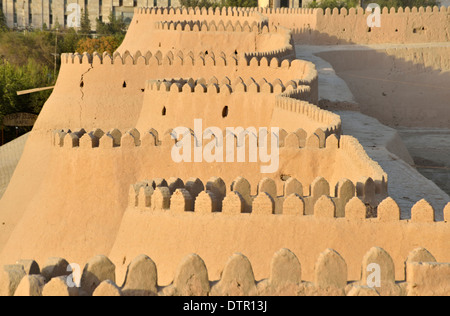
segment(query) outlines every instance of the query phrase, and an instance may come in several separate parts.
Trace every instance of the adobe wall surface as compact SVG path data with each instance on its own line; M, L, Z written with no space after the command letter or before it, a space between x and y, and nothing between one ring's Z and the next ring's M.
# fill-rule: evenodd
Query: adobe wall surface
M427 153L426 158L432 161L445 161L446 141L431 134L426 134L426 129L413 127L422 138L410 137L409 141L404 138L404 133L397 132L398 127L392 128L382 124L376 119L355 111L348 111L346 107L339 107L339 111L334 112L341 117L344 134L356 137L371 158L378 162L389 175L390 183L390 195L399 203L406 219L409 211L415 202L426 196L428 201L437 209L442 209L446 202L450 199L444 191L446 186L446 170L433 168L433 177L428 179L423 176L413 167L414 163L412 156L416 157L418 152ZM383 67L378 67L385 71L381 77L367 76L371 73L362 73L356 77L345 77L347 81L359 85L351 92L344 80L338 77L331 64L315 55L322 52L335 52L338 56L347 52L356 58L360 54L352 54L353 51L361 51L369 53L376 50L382 54L385 50L403 52L427 49L431 55L432 50L446 47L447 43L424 43L422 44L399 44L317 46L300 45L296 47L297 57L314 63L319 74L320 91L319 96L321 106L327 108L328 104L322 101L329 100L336 104L356 104L353 94L367 98L369 102L379 101L367 108L374 110L387 104L386 99L395 96L399 88L424 72L433 79L429 82L437 82L439 78L445 82L445 72L435 71L428 72L427 68L421 67L420 62L423 58L419 53L414 63L409 62L412 70L407 72L397 81L385 81L389 76L389 72L405 64L403 60L392 57L392 62L382 63ZM424 108L423 103L416 104L412 94L417 98L426 98L426 108L432 111L434 106L439 104L434 102L436 95L434 88L421 88L428 85L427 81L419 81L417 85L410 86L407 96L410 100L411 112ZM430 122L427 120L422 120L423 125ZM349 62L345 67L352 67ZM440 184L438 186L430 180ZM426 147L420 147L423 143Z
M17 139L10 142L0 147L0 200L7 187L12 176L16 166L22 154L28 135L29 134L25 134Z
M393 126L426 127L448 127L450 123L450 112L448 108L450 76L450 46L446 42L439 46L426 47L390 48L373 47L373 49L351 50L318 53L317 55L331 63L339 76L345 80L356 99L361 106L361 112L376 118L386 125Z
M113 128L128 128L135 127L141 114L142 107L147 86L146 81L151 79L192 78L196 80L204 78L205 84L215 78L216 82L221 85L228 82L231 88L242 81L248 85L253 82L257 83L257 89L267 81L269 90L276 96L284 91L290 84L296 88L301 85L310 86L310 94L303 99L313 102L317 99L317 75L311 63L299 61L287 62L280 62L276 59L267 60L264 56L258 61L254 58L247 63L244 59L240 62L232 56L222 58L222 54L210 52L209 56L201 56L193 57L190 53L174 55L171 51L164 55L160 51L148 52L143 56L139 51L133 56L128 53L124 55L116 54L112 57L108 56L70 55L63 56L63 63L60 74L53 93L41 113L35 125L35 129L44 129L49 127L62 129L67 128L101 128L107 130ZM273 88L273 84L279 85L279 90ZM59 111L63 103L65 111ZM117 121L117 116L122 118Z
M408 221L399 221L385 222L378 219L351 219L347 213L345 218L317 218L318 216L285 215L227 214L220 213L198 214L202 209L193 212L177 213L172 209L163 211L143 208L135 209L129 208L125 214L115 243L109 255L114 262L126 263L117 269L123 277L128 260L142 253L149 253L155 261L165 263L159 270L159 277L161 284L169 284L179 261L189 252L194 251L205 260L212 278L219 279L223 262L228 258L227 253L241 252L246 254L253 264L256 279L260 279L269 273L270 263L266 258L279 249L282 244L292 250L304 265L303 274L304 280L314 281L314 262L325 245L334 249L347 258L348 280L358 280L361 276L361 259L368 250L368 245L379 245L390 253L395 264L395 272L396 280L403 280L405 275L403 263L408 254L410 247L414 248L419 243L426 243L425 247L444 263L449 261L449 234L448 223L441 222L433 223L412 223ZM166 241L163 246L157 242L161 239ZM392 213L393 209L387 209L387 214ZM187 242L178 243L179 239Z
M385 247L391 254L396 276L389 274L390 295L406 294L406 284L399 288L393 282L403 278L404 261L409 251L420 245L427 248L441 261L448 261L449 205L443 210L435 210L423 199L411 209L411 221L405 220L395 202L386 198L389 194L388 174L375 162L369 158L357 139L343 135L340 116L318 107L318 75L313 63L293 59L295 52L291 32L273 23L263 12L239 9L208 10L138 9L122 46L112 55L67 54L62 56L62 67L55 89L44 107L28 140L21 160L6 192L0 202L0 222L5 223L0 231L0 264L10 264L25 256L43 262L47 257L60 256L72 262L84 263L97 254L110 255L122 276L129 259L145 252L160 266L161 284L169 284L176 268L174 264L190 253L199 253L205 260L211 275L205 282L218 279L225 260L234 252L244 251L253 262L256 279L267 277L269 270L267 258L281 248L288 247L306 263L304 280L314 280L317 286L337 285L338 293L345 294L362 289L344 291L349 281L358 280L360 260L372 246ZM278 170L261 177L262 162L220 162L176 163L171 153L181 140L173 136L176 125L186 125L188 138L193 143L194 119L203 118L205 128L215 124L221 132L226 127L281 127L276 141L280 148L280 165ZM449 267L441 263L436 270L429 266L411 268L419 289L416 293L426 293L434 283L425 281L423 275L444 275ZM104 270L107 274L97 293L121 294L122 290L115 282L114 265L109 263ZM50 280L43 276L24 279L23 291L36 284L35 294ZM224 285L235 281L235 276L224 273L219 286L211 294L235 293ZM22 270L11 267L5 269L7 280L21 278ZM329 255L341 273L321 272L326 268ZM250 142L243 145L233 139L232 150L248 149ZM297 11L313 17L320 26L318 11ZM389 258L379 248L367 256ZM333 251L319 252L334 246L345 258L346 263ZM232 38L234 50L218 44ZM313 260L319 256L324 258L313 270ZM261 289L238 294L264 292L266 284ZM270 36L275 40L274 48L267 44ZM250 288L255 284L254 277L248 277ZM61 286L62 280L54 279L53 286ZM89 295L98 289L82 288ZM175 290L167 288L162 294L169 295ZM305 286L298 277L295 286ZM279 19L285 13L274 12ZM6 291L10 294L16 290L10 287ZM251 38L252 45L242 42ZM102 257L93 263L107 261Z
M292 30L294 39L297 44L331 45L340 44L414 43L435 42L446 42L450 39L449 13L447 7L440 7L414 8L399 8L398 12L384 8L381 13L381 27L368 27L367 22L368 14L362 8L356 9L329 10L317 9L258 9L261 13L269 18L269 25L281 25Z
M314 266L314 278L312 282L304 281L303 276L304 264L290 249L282 248L275 252L271 258L269 272L261 279L255 278L252 262L243 253L236 253L230 256L224 264L220 279L213 279L208 266L199 255L191 253L183 257L172 277L173 283L162 287L159 278L161 265L154 262L149 256L141 254L134 258L128 265L124 282L116 274L116 265L105 255L97 255L88 261L78 279L69 277L67 270L69 264L65 259L58 257L49 258L42 267L34 260L19 260L14 264L5 266L0 275L0 293L4 296L170 296L217 296L221 295L234 296L276 295L293 296L397 296L448 295L449 264L437 262L435 257L426 248L414 248L400 264L407 272L406 282L395 282L395 265L390 254L380 247L371 247L361 260L361 276L355 281L348 278L348 268L346 260L336 250L328 248L319 254ZM373 263L379 266L379 283L371 283L372 277L369 271L374 271ZM261 311L268 310L264 303L257 308ZM76 288L74 281L79 283Z

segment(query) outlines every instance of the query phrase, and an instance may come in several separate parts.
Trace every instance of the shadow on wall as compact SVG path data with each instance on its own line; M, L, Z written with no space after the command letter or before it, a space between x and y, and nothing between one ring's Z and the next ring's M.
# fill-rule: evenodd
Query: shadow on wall
M344 8L340 10L336 8L332 11L328 9L303 9L303 12L292 13L286 12L268 12L262 14L269 16L269 25L282 25L292 30L294 40L323 45L331 45L340 44L350 41L361 44L389 43L419 43L444 42L448 41L450 32L447 19L448 11L446 7L399 8L396 13L395 8L383 8L380 16L381 22L381 28L369 27L367 23L370 14L361 8L352 8L348 10Z
M320 38L319 44L323 42L352 46L345 46L341 49L337 46L324 48L323 51L315 54L329 62L340 77L346 82L361 108L361 112L378 119L384 124L393 127L424 127L447 128L450 124L450 109L448 105L450 94L450 44L446 43L426 44L410 44L406 47L393 44L378 45L374 47L362 46L350 41L343 41L337 37L315 31L310 31L317 34L313 38ZM295 45L318 45L315 41L305 41L297 39Z
M345 81L360 107L361 112L377 119L384 124L395 128L399 128L406 133L420 134L421 138L405 143L414 160L415 166L424 176L433 181L449 194L448 185L450 181L450 162L448 158L450 143L447 136L450 123L450 110L448 101L450 97L450 45L446 43L426 44L410 44L406 47L393 44L379 45L372 47L363 46L350 42L344 42L336 37L315 31L314 37L326 42L345 44L350 46L337 46L324 48L321 52L314 54L331 64L339 77ZM443 136L439 139L433 136L437 131ZM296 45L302 45L303 41L297 41Z

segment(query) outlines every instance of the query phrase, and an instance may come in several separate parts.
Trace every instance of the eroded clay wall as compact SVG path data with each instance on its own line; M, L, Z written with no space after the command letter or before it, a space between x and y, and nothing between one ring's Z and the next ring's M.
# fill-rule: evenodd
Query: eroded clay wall
M418 47L397 48L373 49L362 48L357 50L352 50L318 53L318 56L332 64L338 76L345 80L356 100L360 105L361 112L377 119L384 124L391 126L428 127L434 128L438 127L447 128L450 124L450 111L449 106L450 88L450 45L429 44Z
M281 25L292 30L296 44L308 44L321 45L344 44L411 43L438 42L449 42L450 34L449 12L447 6L422 8L399 8L397 12L393 9L383 8L381 15L381 27L369 27L366 22L369 14L361 8L348 10L344 8L340 11L336 9L332 10L314 9L289 9L285 8L271 9L260 8L256 9L264 16L269 17L269 25Z
M368 250L368 245L376 244L390 253L395 267L390 272L394 280L404 280L405 272L403 263L410 250L421 243L432 253L445 262L449 260L449 204L444 212L445 221L436 222L434 209L423 199L412 207L410 220L400 219L400 209L393 199L387 198L378 207L375 215L371 215L364 201L348 192L336 197L328 197L321 180L315 182L312 196L304 196L295 181L284 184L287 196L277 196L273 183L264 179L259 182L257 196L251 197L252 211L248 211L246 205L250 188L245 179L236 178L231 186L233 192L224 193L217 178L211 178L203 190L198 187L199 179L190 179L184 188L172 177L165 185L159 178L153 187L150 181L147 187L140 185L138 195L133 187L130 191L130 205L124 216L119 234L110 255L115 263L142 253L152 253L154 260L168 263L158 271L161 282L168 284L176 268L176 262L193 249L205 260L213 279L219 279L226 252L244 252L252 261L256 279L261 279L270 272L270 262L264 259L281 247L287 247L293 251L305 265L303 272L304 280L314 281L314 262L324 246L333 248L347 258L349 280L359 280L361 276L361 259ZM346 194L342 217L336 217L339 203ZM282 198L281 211L275 211ZM175 245L167 252L167 244ZM136 235L133 231L145 232ZM308 215L310 207L314 212ZM345 191L343 183L340 188Z
M361 261L361 277L356 280L349 279L347 259L334 249L327 248L318 255L314 268L314 280L310 282L303 280L304 263L291 250L284 248L278 250L272 256L265 259L270 262L270 270L261 280L255 277L253 263L243 253L236 253L228 257L227 261L223 263L220 279L213 279L210 268L200 256L194 253L183 256L172 276L171 285L163 286L159 277L162 264L143 254L131 259L124 278L116 271L122 268L119 262L113 262L105 255L98 255L90 259L84 267L83 272L76 287L70 286L67 269L70 264L63 258L55 257L39 264L34 260L21 259L17 263L6 266L0 276L0 293L5 296L170 296L243 296L266 295L311 296L392 296L449 295L447 289L450 283L450 264L438 262L431 252L422 247L411 250L403 262L394 262L390 254L383 248L374 246L367 251ZM395 283L395 268L398 264L408 270L405 282ZM374 263L380 268L379 283L369 284L372 278L366 271L373 270ZM268 307L262 302L257 304L260 311L267 311Z
M280 97L282 90L289 89L286 93L306 90L311 91L308 86L296 86L294 80L287 83L286 89L279 79L275 80L272 85L262 79L259 84L252 80L245 82L239 80L233 83L226 78L220 85L215 77L207 81L201 78L196 81L170 82L152 81L147 84L141 114L136 126L138 130L144 130L151 126L157 130L164 131L169 127L174 128L178 126L194 129L194 120L200 119L205 129L209 127L217 127L223 130L228 127L253 127L257 129L261 127L276 127L291 132L301 128L309 135L314 134L319 127L328 135L339 132L340 126L340 120L336 115L322 110L310 103L286 97Z
M260 61L255 58L248 63L244 60L239 61L232 56L227 57L222 53L215 55L212 51L207 55L193 57L192 52L188 54L169 52L163 55L160 51L148 52L143 55L139 52L133 55L127 54L123 55L114 54L113 58L108 55L100 56L96 54L92 57L87 54L81 55L64 55L60 74L53 93L46 103L35 125L34 129L93 128L101 128L107 130L113 128L127 128L136 127L143 104L147 80L153 79L192 78L196 80L203 78L207 82L214 80L220 84L227 82L232 86L241 81L247 83L254 82L260 84L268 81L271 91L278 95L291 84L295 87L299 85L307 85L311 87L311 92L305 99L313 103L317 98L317 72L311 63L297 60L290 62L286 60L280 63L276 58L269 61L263 56ZM280 90L273 90L273 85L279 83Z

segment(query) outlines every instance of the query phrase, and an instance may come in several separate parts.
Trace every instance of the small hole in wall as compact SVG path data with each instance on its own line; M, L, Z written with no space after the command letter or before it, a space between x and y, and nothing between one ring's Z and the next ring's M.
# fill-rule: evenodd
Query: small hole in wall
M368 31L366 32L371 32L371 27L368 27Z
M398 29L395 29L395 32L398 32Z
M413 32L413 33L417 33L417 31L414 27Z
M341 31L345 32L347 30L345 28Z
M162 116L166 116L166 107L163 107L162 112Z
M80 88L83 88L84 86L84 81L81 81L80 84Z
M238 53L236 49L234 53L236 56Z
M159 47L161 47L161 42L159 42Z
M225 106L222 111L222 117L224 118L228 116L228 106Z
M124 87L122 88L126 88L127 86L126 81L124 81L122 86Z
M205 55L208 55L208 51L205 51Z

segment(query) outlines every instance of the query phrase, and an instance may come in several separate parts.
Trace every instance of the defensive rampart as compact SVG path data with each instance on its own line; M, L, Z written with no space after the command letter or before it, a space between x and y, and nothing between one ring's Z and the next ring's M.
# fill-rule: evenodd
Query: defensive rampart
M435 258L426 248L416 248L399 262L394 261L390 254L380 247L371 247L360 260L360 277L355 281L349 277L347 262L338 252L329 248L319 254L314 264L314 275L311 283L303 279L305 265L291 250L283 248L275 252L270 262L270 268L263 279L255 278L252 262L242 253L235 253L224 262L221 277L216 279L210 274L210 267L198 254L189 254L183 257L172 275L170 285L162 286L159 280L161 264L157 264L147 255L138 255L128 265L123 284L116 275L116 265L105 256L99 255L89 260L80 274L80 282L77 287L73 276L69 279L67 270L69 263L63 258L49 258L42 268L34 260L20 260L14 265L6 266L0 276L0 290L2 295L29 296L191 296L221 295L234 296L264 295L315 296L319 295L346 296L370 296L391 295L395 296L440 295L448 295L450 268L449 264L436 262ZM395 273L396 265L407 271L406 279L402 282L396 282ZM376 275L379 279L379 283L371 283ZM265 311L267 307L264 305L255 307Z

